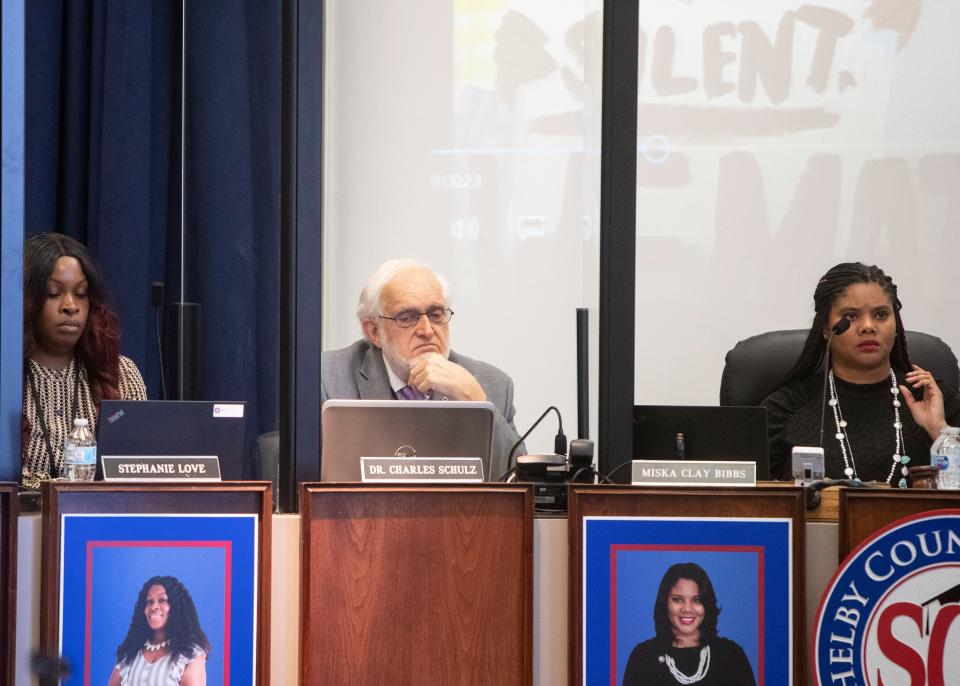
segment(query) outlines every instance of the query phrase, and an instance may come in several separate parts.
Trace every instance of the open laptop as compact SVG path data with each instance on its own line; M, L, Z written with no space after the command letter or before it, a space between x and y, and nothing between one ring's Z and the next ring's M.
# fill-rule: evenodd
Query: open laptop
M478 457L482 459L485 480L497 477L489 473L494 415L494 406L489 402L446 401L348 400L327 400L321 409L322 437L321 480L327 482L355 482L361 480L360 457L393 457L402 446L412 447L418 457Z
M757 463L756 476L758 480L769 480L769 463L766 407L741 406L695 406L635 405L634 410L634 459L674 460L677 433L683 433L686 450L686 459L708 461L753 461Z
M178 456L218 456L222 476L224 480L241 479L243 474L245 431L245 403L241 401L154 401L102 400L97 432L98 456L144 456L155 455Z

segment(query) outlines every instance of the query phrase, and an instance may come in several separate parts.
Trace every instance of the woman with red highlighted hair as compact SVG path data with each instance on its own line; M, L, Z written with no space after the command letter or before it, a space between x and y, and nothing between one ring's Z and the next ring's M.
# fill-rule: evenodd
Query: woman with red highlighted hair
M24 255L24 316L23 335L24 375L22 436L22 484L36 489L42 481L58 477L62 471L64 438L71 432L75 418L85 418L95 428L101 400L106 399L146 400L147 394L141 374L132 360L121 355L118 317L107 303L103 280L93 259L82 244L62 234L44 233L28 239Z

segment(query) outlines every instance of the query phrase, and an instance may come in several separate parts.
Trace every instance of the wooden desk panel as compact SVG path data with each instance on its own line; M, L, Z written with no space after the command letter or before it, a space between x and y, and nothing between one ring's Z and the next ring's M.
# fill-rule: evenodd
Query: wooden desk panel
M302 492L302 624L301 683L398 684L530 684L532 679L532 566L533 550L532 487L476 486L453 487L363 486L340 484L306 484Z
M950 508L960 508L960 491L950 490L884 489L873 489L845 488L840 490L839 525L839 557L841 561L864 540L880 529L893 522L907 516L931 510Z

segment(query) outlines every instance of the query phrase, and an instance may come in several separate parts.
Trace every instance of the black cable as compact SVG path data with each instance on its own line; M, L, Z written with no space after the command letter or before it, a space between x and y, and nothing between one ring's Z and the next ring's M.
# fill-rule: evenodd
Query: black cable
M577 483L577 479L581 473L586 472L595 478L601 476L600 473L593 469L592 466L584 466L577 469L568 479L568 483L574 484Z
M618 465L612 470L605 475L597 471L597 476L605 480L605 483L617 483L612 480L613 475L617 473L621 469L625 466L633 464L633 459L624 462Z
M563 431L561 414L555 406L549 406L523 435L519 439L512 447L508 454L507 463L507 471L497 481L502 481L517 468L513 463L514 453L516 450L548 414L552 410L557 414L559 427L557 435L555 438L555 452L566 455L566 438ZM563 445L562 450L557 450L560 446L561 440Z
M806 506L809 511L815 509L820 505L821 497L820 491L826 488L836 486L841 486L855 488L875 488L857 479L833 479L825 478L805 485L804 490L805 490Z
M162 349L161 344L160 313L160 309L155 307L155 330L158 356L161 391L161 399L166 400L167 396L166 391Z
M164 283L156 281L151 283L150 292L150 299L155 311L155 325L156 345L159 365L161 392L161 400L167 400L161 338L160 313L162 308L164 297Z

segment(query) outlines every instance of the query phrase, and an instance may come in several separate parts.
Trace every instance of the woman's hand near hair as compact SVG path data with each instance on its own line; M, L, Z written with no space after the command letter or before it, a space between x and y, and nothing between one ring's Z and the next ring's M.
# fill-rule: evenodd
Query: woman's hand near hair
M196 656L186 667L180 681L180 686L206 686L206 673L205 666L206 654L199 650Z
M913 389L923 389L921 400L916 400L906 385L900 385L901 397L910 411L916 423L924 429L932 439L936 439L941 429L946 426L943 396L941 391L931 373L914 364L912 370L906 374L905 381Z
M108 686L121 686L121 676L116 666L112 671L108 681Z

